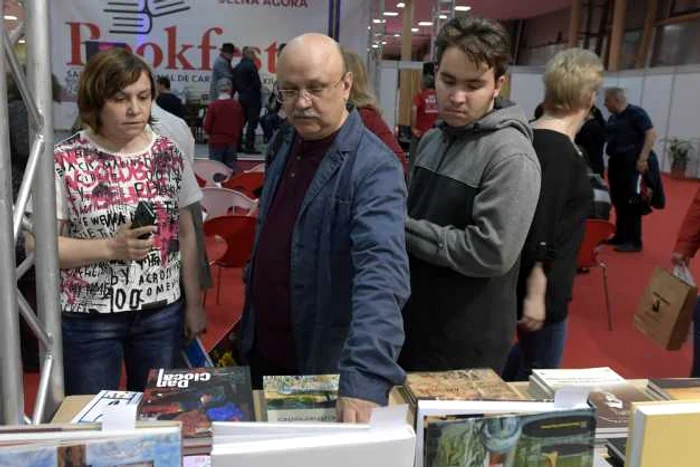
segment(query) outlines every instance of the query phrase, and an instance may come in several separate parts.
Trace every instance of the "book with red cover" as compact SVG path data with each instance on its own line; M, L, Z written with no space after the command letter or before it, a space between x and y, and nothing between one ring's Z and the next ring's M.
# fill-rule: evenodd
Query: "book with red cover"
M200 437L207 437L211 435L211 421L254 421L253 394L249 369L245 367L233 367L231 368L202 368L183 370L151 369L148 381L139 410L139 418L147 420L177 420L183 423L183 438Z

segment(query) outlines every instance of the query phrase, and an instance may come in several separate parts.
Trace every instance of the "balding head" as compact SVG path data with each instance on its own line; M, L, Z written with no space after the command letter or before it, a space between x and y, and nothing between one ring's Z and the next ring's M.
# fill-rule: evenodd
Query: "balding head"
M326 35L315 33L309 33L297 37L290 41L279 58L277 69L280 93L287 116L302 137L309 140L321 139L331 134L341 127L347 117L346 105L352 85L352 74L346 72L341 48L338 43Z

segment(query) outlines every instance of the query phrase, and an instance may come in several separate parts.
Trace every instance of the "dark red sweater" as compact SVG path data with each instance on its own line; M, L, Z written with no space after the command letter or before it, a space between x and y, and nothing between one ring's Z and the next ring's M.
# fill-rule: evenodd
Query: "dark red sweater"
M237 100L231 99L214 100L208 107L203 124L204 131L209 135L209 145L214 146L237 146L243 128L244 120L244 113L242 107Z
M407 171L408 166L405 154L387 125L382 118L378 110L370 106L357 109L366 128L373 133L387 145L394 153L400 162L403 168L405 174Z

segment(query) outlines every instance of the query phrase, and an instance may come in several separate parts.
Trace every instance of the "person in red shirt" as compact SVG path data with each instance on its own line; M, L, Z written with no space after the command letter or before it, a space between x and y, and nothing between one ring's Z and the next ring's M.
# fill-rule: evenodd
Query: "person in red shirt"
M674 265L679 266L688 267L690 259L694 257L700 247L700 189L698 189L691 203L688 208L679 232L672 255L671 260ZM700 298L696 303L693 320L693 359L691 371L691 377L700 377Z
M407 171L407 162L405 154L403 150L382 117L376 99L368 89L368 83L366 71L361 59L354 51L343 49L343 57L345 61L346 69L353 74L353 81L349 103L356 107L366 128L378 137L394 153L401 163L405 174Z
M409 158L417 151L418 144L423 135L433 127L438 116L438 112L437 101L435 92L434 79L432 75L427 74L423 76L421 91L414 96L411 117L412 136L411 143L409 150Z
M209 136L209 153L210 159L222 162L236 172L237 154L237 147L244 124L244 112L240 103L233 98L232 92L233 88L232 81L227 78L222 78L216 83L218 95L217 100L213 101L208 107L203 124L204 130Z

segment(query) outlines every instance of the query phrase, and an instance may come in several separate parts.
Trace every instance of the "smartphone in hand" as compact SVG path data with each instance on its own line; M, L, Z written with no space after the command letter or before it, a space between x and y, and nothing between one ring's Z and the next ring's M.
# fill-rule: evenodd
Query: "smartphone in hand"
M136 209L133 221L132 220L131 229L154 225L156 224L156 217L154 209L150 202L140 201ZM138 237L140 239L148 239L151 234L144 234Z

